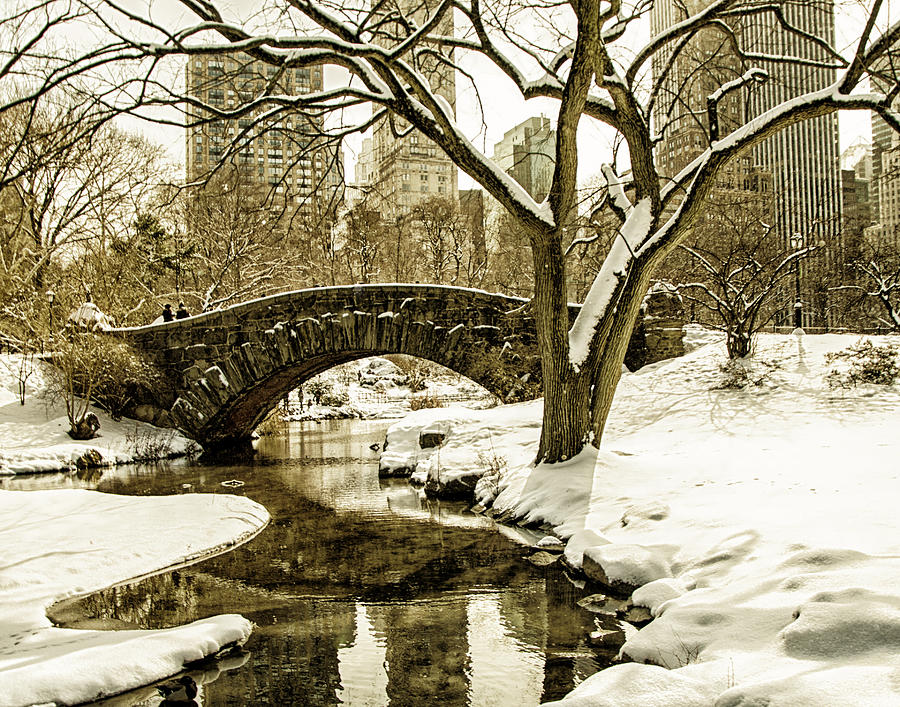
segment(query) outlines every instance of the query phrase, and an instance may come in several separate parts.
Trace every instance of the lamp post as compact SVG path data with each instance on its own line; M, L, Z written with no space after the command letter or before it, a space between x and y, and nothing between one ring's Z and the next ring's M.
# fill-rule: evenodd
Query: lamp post
M802 310L803 306L801 298L800 276L799 263L799 256L794 260L795 290L794 319L794 326L796 330L802 327ZM790 242L793 252L796 253L800 250L803 244L803 238L799 233L795 233L790 239Z
M49 318L49 332L52 341L54 328L53 323L53 311L56 295L55 291L49 290L45 293L48 300Z

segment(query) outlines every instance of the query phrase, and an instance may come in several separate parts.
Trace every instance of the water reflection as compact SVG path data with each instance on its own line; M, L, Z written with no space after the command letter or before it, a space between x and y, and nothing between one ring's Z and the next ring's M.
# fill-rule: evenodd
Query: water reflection
M204 683L195 701L212 705L532 705L561 696L600 667L586 640L595 623L593 615L576 607L577 592L555 568L537 569L522 561L523 549L460 504L427 501L402 481L378 481L376 457L369 445L383 438L383 423L334 421L317 425L301 422L294 434L261 440L258 459L238 466L172 465L111 470L93 485L100 490L127 494L174 493L189 492L239 492L263 503L272 513L273 523L249 544L200 564L103 592L58 609L52 618L67 625L166 627L219 613L239 612L258 625L246 647L246 664ZM224 489L220 483L233 478L245 482L239 489Z

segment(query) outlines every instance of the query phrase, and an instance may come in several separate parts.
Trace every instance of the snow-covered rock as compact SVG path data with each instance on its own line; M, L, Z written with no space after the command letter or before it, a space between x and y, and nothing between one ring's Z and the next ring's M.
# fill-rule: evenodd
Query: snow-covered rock
M631 594L636 588L658 579L671 576L672 571L669 559L674 549L670 546L651 547L638 545L617 543L609 543L587 548L584 553L582 570L589 578L620 593Z

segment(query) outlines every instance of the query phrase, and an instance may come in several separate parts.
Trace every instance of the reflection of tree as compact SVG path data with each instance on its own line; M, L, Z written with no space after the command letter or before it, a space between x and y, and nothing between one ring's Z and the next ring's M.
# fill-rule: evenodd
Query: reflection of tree
M201 588L196 578L176 570L170 573L154 576L135 584L117 586L89 596L79 601L77 606L69 606L57 620L62 622L78 613L94 618L121 621L143 628L165 628L190 622L200 617Z
M101 490L129 493L164 493L190 480L197 489L217 489L220 481L238 476L247 482L241 491L265 503L273 518L268 528L248 544L197 565L99 594L82 602L76 613L126 620L148 627L167 626L234 610L257 624L248 644L252 665L204 687L209 704L254 704L264 699L273 704L335 704L340 684L339 650L356 643L357 602L364 601L376 634L386 642L389 692L396 704L465 704L470 670L469 641L479 639L467 632L466 597L473 587L496 588L503 629L530 660L542 654L553 663L553 679L544 698L559 697L559 684L573 685L581 665L571 656L590 656L584 641L594 624L592 616L575 608L571 587L555 568L544 576L521 559L522 551L499 534L480 527L458 527L451 524L463 505L441 502L439 512L406 517L384 514L380 503L374 513L335 511L319 501L346 487L348 474L374 474L374 468L339 460L340 470L309 463L257 464L251 468L203 467L202 478L186 478L165 465L128 484L109 476L98 485ZM377 480L362 485L368 494L384 493ZM316 444L304 445L305 455L314 452Z

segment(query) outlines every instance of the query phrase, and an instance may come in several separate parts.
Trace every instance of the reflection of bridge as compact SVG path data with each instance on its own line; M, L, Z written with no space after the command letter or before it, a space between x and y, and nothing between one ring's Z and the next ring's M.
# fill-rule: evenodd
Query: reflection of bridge
M533 322L522 299L461 288L429 285L397 284L344 286L301 290L264 298L165 324L113 330L163 370L166 384L153 401L143 401L141 417L180 428L200 442L214 445L244 439L284 395L310 378L335 365L368 356L391 353L407 354L434 361L474 380L505 401L533 398L540 394L540 367Z

